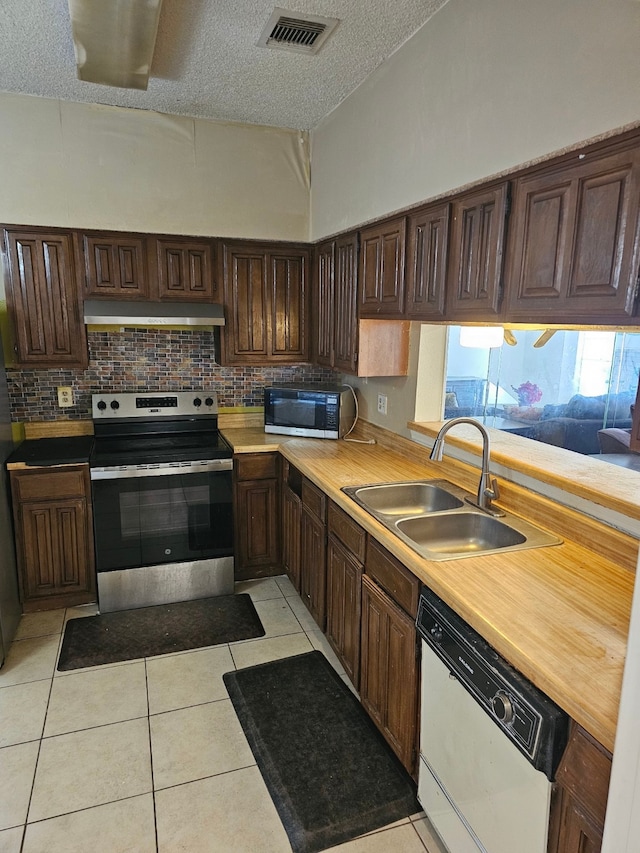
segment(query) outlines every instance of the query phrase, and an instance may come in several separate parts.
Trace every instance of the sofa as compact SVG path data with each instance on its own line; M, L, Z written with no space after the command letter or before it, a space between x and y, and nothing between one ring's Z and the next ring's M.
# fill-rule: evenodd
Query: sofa
M540 418L531 425L530 437L538 441L568 449L583 454L599 454L601 450L598 431L609 428L627 429L631 427L631 407L635 401L635 393L623 392L615 395L602 395L591 397L576 394L565 404L543 406Z

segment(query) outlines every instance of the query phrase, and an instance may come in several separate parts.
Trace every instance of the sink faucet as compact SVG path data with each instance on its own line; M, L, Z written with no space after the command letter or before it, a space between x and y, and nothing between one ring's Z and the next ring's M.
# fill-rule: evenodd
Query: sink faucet
M489 435L485 427L476 420L465 417L459 417L449 421L440 429L430 454L430 460L442 462L445 435L450 429L458 424L465 423L473 425L480 431L483 440L482 461L482 469L478 489L476 503L469 501L485 512L495 516L505 515L502 511L492 507L492 501L499 498L499 491L496 479L492 479L489 471L490 453L490 442Z

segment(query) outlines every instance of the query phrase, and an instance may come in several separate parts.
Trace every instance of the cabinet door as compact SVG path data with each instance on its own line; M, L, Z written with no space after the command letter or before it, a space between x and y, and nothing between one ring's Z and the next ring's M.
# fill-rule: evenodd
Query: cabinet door
M329 536L327 554L327 617L326 630L327 638L334 649L353 685L357 690L359 679L361 604L361 594L363 567L334 536Z
M224 300L228 313L228 321L222 332L224 344L224 358L226 364L243 364L266 363L269 355L269 346L267 330L269 315L266 295L267 291L267 270L268 260L266 252L260 247L226 245L223 249L223 274L225 295Z
M611 755L584 730L572 721L568 743L556 773L556 787L552 802L548 853L600 853L611 770Z
M324 632L326 619L326 525L319 521L303 504L301 527L301 557L300 561L301 575L301 596L310 613L320 627Z
M634 257L640 190L640 152L630 150L605 157L593 157L547 174L520 178L516 183L512 224L514 238L510 253L508 284L508 315L515 320L606 322L618 318L622 321L635 313L635 292L639 263Z
M147 257L146 240L142 237L123 234L103 234L83 233L82 244L85 268L85 294L110 297L140 299L149 298L149 281L147 271Z
M603 827L596 825L585 812L578 801L563 791L561 810L559 835L557 845L549 853L601 853Z
M334 332L334 281L335 241L330 241L317 247L315 254L315 268L313 294L312 328L313 344L313 360L317 364L329 367L333 366Z
M58 503L24 503L21 508L22 532L25 571L23 576L24 594L27 599L85 591L89 588L87 558L88 551L87 532L87 515L86 500L77 498Z
M278 482L275 478L235 483L236 504L235 509L236 542L235 553L235 580L240 580L275 574L280 568L278 530Z
M381 590L367 577L362 577L362 613L360 693L362 703L406 769L412 774L416 772L417 739L418 665L415 623Z
M245 364L298 363L309 359L308 327L308 302L307 285L310 251L304 247L278 248L268 244L226 244L223 248L223 271L225 302L228 314L228 322L222 333L224 344L223 358L225 364Z
M156 254L158 285L158 294L161 300L198 301L212 302L216 300L217 292L215 277L215 266L213 241L195 241L164 239L156 239Z
M5 230L5 241L8 271L7 284L7 298L15 329L17 361L20 365L65 366L86 367L88 363L85 327L81 317L79 292L71 232L54 232Z
M501 286L509 184L505 182L499 186L463 196L453 202L453 207L450 247L447 268L447 318L454 320L495 320L500 313Z
M270 361L285 363L309 361L308 325L307 318L307 285L309 262L309 252L305 249L298 250L273 252L269 253L269 289L268 296L270 304L269 345Z
M66 467L53 472L43 469L10 472L21 595L25 611L87 603L95 599L95 578L91 510L88 498L90 486L88 465Z
M357 277L358 273L358 234L352 234L337 239L335 244L334 307L333 367L337 370L353 374L357 374L358 358Z
M361 288L360 301L360 317L380 318L402 316L404 307L406 218L402 217L376 225L361 232L360 275Z
M407 287L406 316L412 319L431 319L444 317L445 311L445 291L450 205L444 204L414 213L408 218Z
M299 496L288 487L284 485L282 503L282 551L283 567L295 588L299 593L301 589L300 564L301 532L302 502Z

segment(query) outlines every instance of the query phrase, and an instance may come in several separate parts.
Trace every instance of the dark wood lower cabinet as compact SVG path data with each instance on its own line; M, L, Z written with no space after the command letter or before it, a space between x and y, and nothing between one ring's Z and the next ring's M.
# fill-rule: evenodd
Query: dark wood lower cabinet
M333 534L328 539L327 560L327 614L326 635L356 690L359 684L360 656L361 596L363 567Z
M283 532L282 545L282 560L284 569L296 590L300 593L301 587L300 557L301 553L301 535L302 499L288 486L284 484L282 494L282 528Z
M326 525L317 519L303 503L301 523L301 557L300 561L301 579L301 588L300 593L303 601L319 627L324 631L326 620Z
M408 772L415 776L417 769L417 711L419 680L419 666L415 625L413 620L402 610L366 574L362 580L362 609L360 695L362 703Z
M235 568L236 581L279 574L282 570L280 552L278 453L256 453L236 456L234 462Z
M551 813L548 853L600 853L611 769L611 755L576 723L572 723L569 742L557 771Z
M19 579L24 611L58 608L95 601L95 575L89 474L88 465L78 465L52 471L41 469L11 472L11 485L13 497Z

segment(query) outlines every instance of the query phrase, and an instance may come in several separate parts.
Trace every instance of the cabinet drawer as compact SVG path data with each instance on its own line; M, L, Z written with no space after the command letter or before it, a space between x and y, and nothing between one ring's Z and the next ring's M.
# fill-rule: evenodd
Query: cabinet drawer
M303 506L307 509L309 513L316 517L320 522L324 524L326 519L326 507L327 499L325 494L310 481L304 477L302 484L302 498Z
M369 539L366 554L365 572L371 577L412 617L416 617L420 590L420 584L417 578L377 543Z
M347 548L357 559L360 563L364 563L366 543L366 532L345 512L332 502L329 502L328 521L329 532L342 542Z
M86 467L81 467L67 470L58 469L54 471L49 470L40 473L22 472L13 472L11 478L15 497L18 502L34 500L51 500L68 497L85 497L87 492L86 483Z
M234 461L236 478L239 480L250 480L269 479L277 477L277 454L269 453L259 453L257 454L241 454L235 457Z

